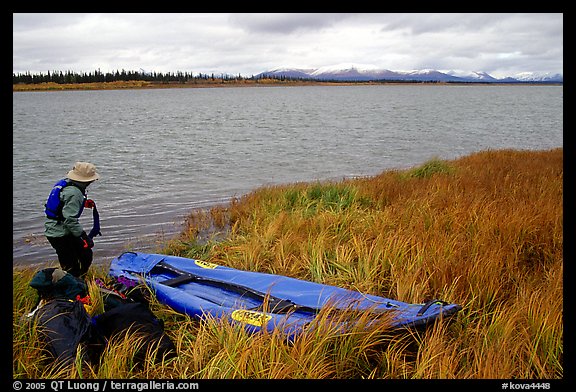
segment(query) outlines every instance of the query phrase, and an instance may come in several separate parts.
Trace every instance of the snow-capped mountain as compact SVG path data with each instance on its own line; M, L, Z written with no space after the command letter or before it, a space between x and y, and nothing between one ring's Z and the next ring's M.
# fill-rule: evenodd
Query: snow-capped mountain
M284 68L279 68L259 74L260 75L266 74L272 76L282 76L292 78L310 78L311 73L315 71L314 69L306 69Z
M529 81L550 82L563 82L563 75L559 74L546 73L530 72L524 72L516 74L512 77L519 81Z
M348 64L333 65L314 69L280 68L262 72L254 77L259 78L263 77L290 78L343 81L374 81L378 80L405 81L448 82L478 82L487 83L494 82L507 83L530 82L555 83L563 83L563 76L560 74L525 72L503 78L496 78L483 71L468 71L456 70L442 71L431 69L396 71L378 68L370 65Z
M470 71L454 70L446 71L446 73L452 76L460 78L480 81L487 82L493 82L498 80L485 72L479 71Z
M375 75L388 70L379 70L376 68L368 65L342 64L322 67L312 71L309 75L313 78L322 79L333 79L335 78L341 80L345 79L348 80L371 80Z

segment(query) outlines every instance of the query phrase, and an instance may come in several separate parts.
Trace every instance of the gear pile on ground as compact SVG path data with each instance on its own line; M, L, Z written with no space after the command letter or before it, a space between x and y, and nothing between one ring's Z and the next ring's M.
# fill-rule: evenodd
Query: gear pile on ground
M150 309L146 297L141 291L127 286L121 280L107 283L96 280L104 302L104 312L93 316L88 313L91 303L86 282L58 268L47 268L37 272L28 284L37 291L38 297L37 306L26 316L36 324L40 338L45 347L58 364L65 366L75 362L78 348L82 343L87 353L87 359L92 362L97 362L106 345L115 337L121 334L136 334L142 337L143 344L134 348L134 359L137 364L142 364L148 352L156 352L155 362L176 356L176 347L164 330L163 321L155 316Z

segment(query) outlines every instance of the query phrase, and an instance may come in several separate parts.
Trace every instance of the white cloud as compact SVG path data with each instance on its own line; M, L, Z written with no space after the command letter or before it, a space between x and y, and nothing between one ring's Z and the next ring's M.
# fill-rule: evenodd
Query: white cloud
M339 63L371 64L391 70L425 68L474 70L493 73L498 77L517 72L563 72L563 14L557 14L259 14L117 14L13 14L13 72L43 72L55 70L90 71L99 68L103 71L144 69L161 72L176 71L240 73L247 76L278 67L318 68Z

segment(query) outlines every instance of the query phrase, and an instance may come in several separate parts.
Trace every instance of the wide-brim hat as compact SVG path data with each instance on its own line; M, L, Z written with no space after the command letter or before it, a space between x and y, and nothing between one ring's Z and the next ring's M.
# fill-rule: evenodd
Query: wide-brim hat
M67 173L67 178L75 181L84 182L90 182L99 179L100 175L96 172L96 168L94 164L86 162L76 162L72 170Z

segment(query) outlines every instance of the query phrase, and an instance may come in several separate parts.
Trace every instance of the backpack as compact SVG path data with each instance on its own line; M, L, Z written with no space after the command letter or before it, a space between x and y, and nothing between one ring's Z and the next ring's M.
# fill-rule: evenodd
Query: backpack
M88 295L88 287L84 280L58 268L51 267L36 272L29 283L32 288L36 289L40 300L48 301L54 299L76 300L79 297L84 297Z
M65 366L73 363L76 357L78 348L82 343L88 343L91 339L91 319L82 303L82 302L60 298L49 300L49 302L39 308L34 317L37 319L38 336L57 364Z
M32 320L36 319L40 339L55 361L61 365L68 365L74 361L78 347L82 343L90 341L92 328L91 319L84 306L84 300L88 298L88 286L84 281L58 268L46 268L35 273L28 285L38 291L38 302L34 309L28 316Z
M63 204L60 198L60 196L62 189L71 183L65 179L62 179L55 183L49 195L45 204L45 213L48 218L58 220L63 220L62 212ZM76 217L77 218L81 216L84 206L83 202L80 210Z
M136 334L144 339L134 349L134 360L136 365L140 366L144 364L147 354L151 352L156 352L155 363L159 363L164 359L173 358L177 356L177 350L175 344L164 331L164 324L162 320L156 317L146 304L138 302L121 303L99 315L92 317L92 325L97 335L105 342L123 333L127 333Z

